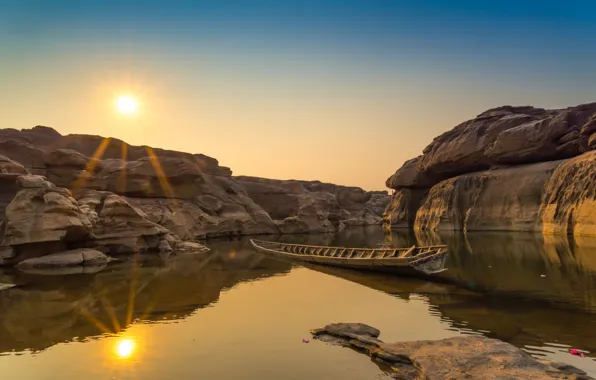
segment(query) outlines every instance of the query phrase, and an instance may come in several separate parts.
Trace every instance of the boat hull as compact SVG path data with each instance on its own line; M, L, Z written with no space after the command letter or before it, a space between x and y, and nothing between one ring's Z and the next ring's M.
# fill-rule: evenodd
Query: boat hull
M266 255L290 262L299 263L306 263L344 268L363 271L373 272L390 273L404 275L427 275L439 273L445 270L445 265L447 257L447 251L440 254L433 254L421 257L414 260L405 260L401 258L351 258L296 254L285 252L281 252L277 249L265 247L258 244L251 240L253 247Z

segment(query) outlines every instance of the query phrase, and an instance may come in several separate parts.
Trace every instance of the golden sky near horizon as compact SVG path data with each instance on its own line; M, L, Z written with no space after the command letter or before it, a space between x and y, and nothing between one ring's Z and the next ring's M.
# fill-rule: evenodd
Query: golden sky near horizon
M547 108L557 108L592 102L596 78L590 74L596 61L596 53L586 48L592 40L594 24L585 8L530 6L509 14L501 3L465 3L455 1L427 3L385 1L375 5L362 1L243 2L238 0L169 3L157 0L84 2L67 0L48 2L8 0L0 12L0 128L26 128L47 124L63 134L77 133L119 138L129 143L204 154L214 157L236 174L274 178L316 180L371 189L384 189L385 180L405 161L420 154L435 136L488 109L504 105L531 105ZM138 112L126 116L116 111L116 96L130 95L138 100Z
M44 62L46 71L20 66L28 75L8 81L0 94L0 104L11 105L0 113L1 126L20 129L41 125L51 126L63 134L77 133L116 137L134 145L143 145L209 155L219 160L221 165L231 167L235 175L246 175L282 179L319 180L338 184L359 186L369 190L385 189L384 181L408 159L417 156L434 137L488 108L504 104L525 104L528 98L542 99L546 106L554 103L537 88L508 95L507 86L493 86L491 93L483 93L483 82L467 81L443 73L412 69L406 72L368 69L364 63L352 70L334 71L332 62L300 69L305 62L294 62L294 67L269 72L253 67L235 71L229 66L190 67L183 62L148 66L139 61L122 66L118 62L66 61L60 57ZM135 114L123 115L117 108L117 98L124 95L133 97L139 103ZM465 100L451 93L468 94Z

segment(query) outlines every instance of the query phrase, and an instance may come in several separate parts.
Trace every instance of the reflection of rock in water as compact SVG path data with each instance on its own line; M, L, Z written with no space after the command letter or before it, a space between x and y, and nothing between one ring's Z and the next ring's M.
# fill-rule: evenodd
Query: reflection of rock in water
M16 273L10 277L21 286L0 292L0 352L26 350L41 350L60 342L96 336L104 332L113 332L126 327L133 320L157 321L184 318L198 309L217 301L221 291L242 282L289 272L291 265L273 260L246 248L243 242L219 243L210 254L195 258L177 258L164 262L156 256L154 262L145 261L142 266L133 262L121 263L104 272L88 275L50 276L36 276Z
M596 330L590 328L596 321L596 315L587 313L578 313L565 308L557 309L542 301L517 300L514 298L488 295L484 293L471 291L452 284L434 283L420 279L354 271L313 265L307 265L308 268L357 283L392 295L408 301L413 296L429 305L429 312L438 316L456 330L481 332L487 336L503 340L522 348L527 345L544 346L551 342L556 342L596 353Z
M433 282L422 279L370 273L321 266L307 265L311 269L348 280L405 299L410 299L412 295L428 304L430 312L440 317L454 329L479 332L511 343L519 347L532 346L544 346L554 342L596 352L596 330L592 328L596 323L596 302L594 288L596 281L595 267L589 264L596 253L587 242L575 242L571 252L561 242L557 243L559 261L555 262L546 252L556 246L543 241L538 234L473 234L466 239L460 235L449 235L442 238L452 249L452 262L450 266L450 283ZM541 277L544 272L547 277Z

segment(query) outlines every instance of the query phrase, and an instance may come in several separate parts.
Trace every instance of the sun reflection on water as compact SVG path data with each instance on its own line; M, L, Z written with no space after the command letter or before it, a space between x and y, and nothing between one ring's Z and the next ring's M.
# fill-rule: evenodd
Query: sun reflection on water
M134 340L130 339L123 339L118 341L115 347L115 353L118 358L126 359L131 357L134 353L136 344Z

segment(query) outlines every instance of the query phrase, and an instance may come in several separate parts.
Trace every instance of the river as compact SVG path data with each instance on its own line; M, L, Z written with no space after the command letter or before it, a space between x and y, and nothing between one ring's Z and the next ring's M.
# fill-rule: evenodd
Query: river
M62 379L66 378L107 379L305 379L389 379L388 375L367 357L349 349L332 346L316 341L302 342L309 330L333 322L364 322L380 329L384 341L437 339L464 334L482 334L512 343L537 357L569 363L596 377L596 238L571 239L525 233L424 234L411 232L394 232L391 237L384 236L380 228L350 228L335 235L282 236L282 241L355 247L372 247L384 241L395 246L445 243L451 248L446 270L434 281L363 273L322 267L302 267L263 256L251 248L248 239L208 242L211 253L197 257L140 256L111 266L98 273L67 275L39 275L0 270L0 282L13 282L18 286L0 292L0 365L3 379ZM584 359L568 354L570 347L586 351Z

